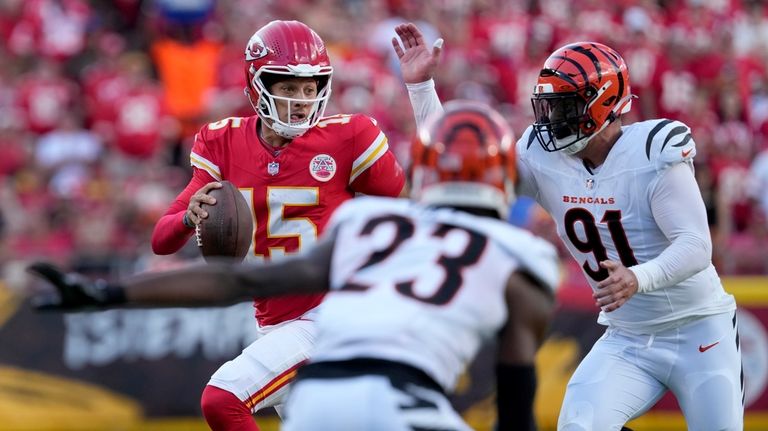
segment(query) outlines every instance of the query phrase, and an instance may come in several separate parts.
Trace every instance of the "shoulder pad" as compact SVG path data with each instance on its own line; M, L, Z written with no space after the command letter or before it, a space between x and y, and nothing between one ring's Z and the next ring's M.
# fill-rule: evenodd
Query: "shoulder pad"
M537 139L535 134L533 131L533 125L526 127L526 129L518 140L516 146L516 150L517 154L521 154L530 150L533 145L538 145Z
M519 258L523 265L522 266L535 278L541 282L543 286L555 292L559 286L561 277L559 259L556 248L552 244L541 238L531 235L531 241L528 242L525 252L519 254Z
M316 127L323 128L330 127L328 126L335 127L349 125L354 123L360 121L361 118L369 118L361 114L339 114L335 115L324 117L319 120Z
M244 127L246 118L242 117L228 117L218 121L212 122L204 125L200 130L200 134L204 140L214 140L232 132L232 130L240 127Z
M682 122L668 119L661 119L650 122L649 126L652 126L649 131L645 143L645 153L649 161L651 161L657 170L660 171L679 163L688 162L692 160L696 153L695 143L692 137L690 128Z
M543 239L525 230L507 224L506 229L514 230L515 234L511 235L507 232L492 236L499 241L503 248L509 251L520 263L521 268L526 271L552 292L556 291L561 279L559 258L555 246Z
M325 229L329 231L342 224L355 214L356 210L355 205L359 203L359 199L363 198L363 195L362 197L347 200L337 207L333 212L327 224Z

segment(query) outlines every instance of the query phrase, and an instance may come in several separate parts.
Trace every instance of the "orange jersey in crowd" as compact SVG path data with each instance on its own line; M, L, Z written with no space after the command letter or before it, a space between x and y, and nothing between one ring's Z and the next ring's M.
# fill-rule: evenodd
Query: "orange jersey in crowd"
M193 169L193 179L156 225L152 239L153 250L159 254L173 253L184 245L194 231L183 226L182 219L192 195L209 181L228 180L238 187L254 210L255 232L249 260L290 253L315 242L334 210L357 193L386 196L397 196L403 188L405 179L402 168L388 148L387 138L372 119L362 114L329 116L281 149L274 149L260 139L258 132L258 116L229 118L207 125L196 135L190 158ZM256 316L261 326L272 325L301 316L320 302L323 295L302 295L255 300Z

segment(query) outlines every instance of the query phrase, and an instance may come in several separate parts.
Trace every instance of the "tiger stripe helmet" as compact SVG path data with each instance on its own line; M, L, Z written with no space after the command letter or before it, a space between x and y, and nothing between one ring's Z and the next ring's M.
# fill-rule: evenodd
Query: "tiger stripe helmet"
M506 218L509 206L514 199L514 183L516 176L513 132L502 116L488 105L474 101L456 100L445 104L443 113L430 118L420 130L413 149L413 168L411 174L411 194L415 200L429 204L462 208L474 208L494 210L500 218Z
M596 42L578 42L566 45L554 51L546 60L540 72L533 92L532 101L535 119L534 132L539 142L546 151L563 151L571 156L584 149L589 141L593 137L621 115L630 111L632 98L627 65L622 57L612 48Z

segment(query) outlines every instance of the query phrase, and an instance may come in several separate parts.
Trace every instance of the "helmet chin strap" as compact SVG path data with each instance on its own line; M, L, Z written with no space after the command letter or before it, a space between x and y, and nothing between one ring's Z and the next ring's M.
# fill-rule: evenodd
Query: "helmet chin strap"
M305 128L300 128L288 126L277 122L273 122L272 124L267 124L276 134L284 138L289 139L294 139L301 136L306 133L309 129Z
M249 91L245 87L244 92L252 107L258 114L264 124L276 133L277 135L287 139L294 139L301 136L307 132L308 128L304 127L293 127L274 121L266 115L262 115L262 112L254 102Z
M623 108L625 109L624 104L626 102L631 103L632 94L622 99L621 103L616 106L609 117L598 130L594 132L589 136L582 140L566 147L561 150L564 153L570 156L573 156L582 151L587 146L591 139L620 117L615 113ZM628 112L628 109L620 111L621 113Z
M565 154L569 156L573 156L583 150L587 145L589 141L594 134L592 136L588 137L563 148L561 151Z

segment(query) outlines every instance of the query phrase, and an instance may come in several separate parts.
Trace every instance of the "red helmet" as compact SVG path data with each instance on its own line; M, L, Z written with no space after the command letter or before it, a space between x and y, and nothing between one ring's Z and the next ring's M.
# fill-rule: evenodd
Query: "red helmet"
M501 115L486 104L471 101L457 100L444 104L444 113L434 116L420 129L418 138L415 143L411 184L413 197L420 202L456 207L478 208L495 210L501 218L505 218L509 206L514 199L514 184L516 173L513 132Z
M563 151L571 156L585 148L590 139L621 115L630 111L632 97L627 66L622 57L613 49L603 44L592 42L577 42L562 47L554 51L546 60L537 80L532 99L535 118L534 133L546 151Z
M250 39L245 50L246 94L259 117L277 133L282 136L291 139L300 136L317 124L323 114L331 93L331 79L333 71L325 46L319 35L306 25L298 21L272 21L257 31ZM270 93L270 85L281 80L281 76L286 78L301 77L316 78L318 84L317 97L313 99L295 99L276 96ZM286 100L290 110L291 102L312 103L313 107L309 115L301 123L285 122L279 118L276 106L276 100Z

